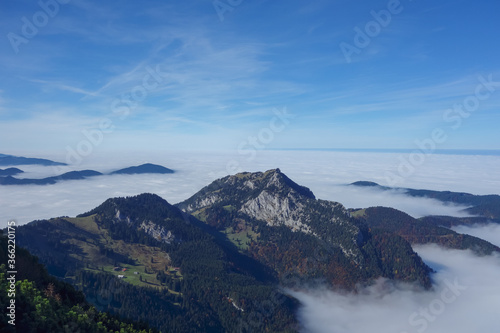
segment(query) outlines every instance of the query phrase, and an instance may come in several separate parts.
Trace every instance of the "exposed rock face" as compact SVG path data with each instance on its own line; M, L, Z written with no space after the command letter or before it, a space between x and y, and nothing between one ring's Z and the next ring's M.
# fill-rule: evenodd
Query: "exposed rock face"
M179 205L185 212L193 212L208 206L227 203L237 207L239 211L253 218L265 221L272 226L284 224L298 230L307 227L300 219L303 208L302 200L315 198L310 190L294 183L279 170L275 169L262 173L244 173L226 177L216 181L200 191L200 193L187 200L184 204Z
M129 217L122 214L118 208L115 209L116 212L114 218L115 221L120 222L126 222L127 224L134 225L143 230L149 235L154 238L160 241L170 244L175 238L174 234L169 230L165 229L165 227L157 224L151 221L145 221L147 220L142 221L135 219L134 220Z
M345 255L356 261L361 254L358 247L364 241L361 231L351 220L348 211L339 203L317 200L314 195L308 188L298 185L291 180L278 169L265 172L249 173L243 173L225 177L214 182L189 199L177 206L189 213L193 213L215 205L224 206L230 206L238 212L252 219L263 221L269 226L274 227L284 225L288 227L293 231L311 234L341 248ZM325 229L332 230L345 236L341 239L337 239L323 235Z
M283 224L295 231L301 231L309 234L311 231L310 227L301 221L301 216L303 213L303 205L292 195L288 195L284 198L275 196L264 190L255 198L248 201L241 207L240 211L256 219L266 221L268 225L275 226Z
M171 231L167 230L162 226L160 226L156 224L151 221L144 221L140 224L140 228L142 229L149 235L160 241L170 244L174 239L175 238Z
M191 212L195 211L199 209L199 207L206 207L219 202L221 201L221 198L216 194L214 194L209 196L201 198L198 200L193 204L189 204L186 210L184 211Z
M116 209L115 219L119 221L125 221L129 224L132 223L129 216L125 216L121 213L119 209Z

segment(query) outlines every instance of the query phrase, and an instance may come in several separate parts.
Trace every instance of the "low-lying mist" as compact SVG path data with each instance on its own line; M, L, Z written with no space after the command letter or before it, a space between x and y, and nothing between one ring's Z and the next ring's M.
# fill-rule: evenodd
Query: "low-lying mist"
M472 226L457 226L450 228L459 233L468 234L476 237L481 238L495 245L500 246L500 224L491 223L489 224L478 225Z
M429 291L424 291L409 284L380 280L370 287L362 288L358 294L348 294L330 291L326 288L290 293L302 303L298 318L303 326L301 331L309 333L364 333L368 332L381 333L434 333L451 332L458 333L487 332L492 333L498 331L498 320L500 312L500 257L496 255L479 257L468 251L448 250L432 245L416 247L416 250L436 272L433 276L433 288Z

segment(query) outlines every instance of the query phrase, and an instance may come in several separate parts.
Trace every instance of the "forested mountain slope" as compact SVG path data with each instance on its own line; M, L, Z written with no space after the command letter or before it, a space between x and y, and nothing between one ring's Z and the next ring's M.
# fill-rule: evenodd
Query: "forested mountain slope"
M415 219L407 214L392 208L382 207L372 207L370 208L354 211L352 214L365 223L374 231L396 234L402 237L412 244L422 244L433 243L450 248L457 249L469 249L481 255L490 254L495 251L500 253L500 248L482 239L472 236L458 233L437 224L434 218Z
M130 333L154 333L157 331L149 329L145 323L126 322L107 313L100 312L86 302L82 293L75 290L72 286L49 275L43 266L38 263L38 259L30 254L27 250L17 247L13 253L13 247L8 247L8 239L2 235L0 230L0 286L0 307L11 314L10 310L6 310L11 303L11 299L15 300L15 311L12 316L2 315L0 321L0 331L7 333L21 332L25 333L44 332L92 332L109 333L113 332ZM15 276L16 284L15 291L11 290L10 279L13 275L7 272L12 270L14 266L16 272ZM15 253L13 266L8 269L4 263L8 262L8 255ZM14 292L16 297L11 297Z
M177 206L225 234L245 253L273 269L284 284L297 281L326 280L329 284L339 287L353 289L357 283L366 282L378 277L383 277L408 281L418 281L426 286L430 285L429 275L430 270L413 251L409 243L396 234L375 234L370 232L366 224L351 217L348 211L339 203L316 199L313 193L307 188L296 184L278 169L260 173L242 173L217 180Z
M145 321L164 332L235 332L249 323L252 316L261 312L261 304L270 299L276 299L272 312L265 311L263 316L267 320L260 321L255 331L296 332L296 321L294 314L297 302L277 291L275 278L271 270L239 252L233 244L218 238L196 225L197 221L184 214L178 209L156 195L144 194L135 197L110 199L95 209L76 218L60 218L35 222L19 227L17 234L18 243L39 256L51 273L70 282L83 291L89 300L98 307L128 318Z

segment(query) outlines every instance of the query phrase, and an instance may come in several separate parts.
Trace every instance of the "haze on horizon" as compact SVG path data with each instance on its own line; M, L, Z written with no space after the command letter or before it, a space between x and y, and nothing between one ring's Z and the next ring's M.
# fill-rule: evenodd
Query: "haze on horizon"
M21 225L37 219L68 215L75 216L96 207L110 197L131 196L147 192L157 194L172 204L185 200L213 181L233 173L227 165L236 165L239 171L255 172L278 168L298 184L309 187L317 198L339 202L348 208L365 208L373 206L384 206L397 208L415 217L430 215L464 216L463 207L450 205L430 199L408 197L402 190L382 191L376 189L345 186L359 180L373 181L387 186L386 176L387 170L397 173L400 158L407 155L395 153L366 153L310 151L256 151L254 158L234 152L166 152L154 154L147 152L134 154L118 153L94 154L81 164L58 168L38 166L18 166L26 172L16 177L23 178L41 178L55 176L67 171L90 169L106 173L121 168L151 162L176 170L175 174L159 175L155 174L98 176L83 180L61 181L54 185L44 185L0 186L0 196L4 205L0 215L0 220L16 219ZM431 154L427 158L425 163L415 168L415 172L403 179L399 187L444 191L465 192L479 195L500 194L500 156L472 156Z

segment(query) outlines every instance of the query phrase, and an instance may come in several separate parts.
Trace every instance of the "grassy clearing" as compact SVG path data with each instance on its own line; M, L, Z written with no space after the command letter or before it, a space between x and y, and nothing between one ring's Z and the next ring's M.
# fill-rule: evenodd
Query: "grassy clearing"
M206 218L207 216L206 212L206 208L202 208L202 209L196 211L192 213L192 215L201 221L206 222Z
M100 233L100 229L96 222L95 223L94 215L91 216L79 218L65 218L63 219L71 223L76 227L80 229L84 230L93 234L98 234Z
M122 276L121 280L126 283L141 287L153 287L158 289L167 291L172 294L179 295L180 293L170 289L165 285L163 285L156 279L157 271L148 270L148 269L145 265L137 264L133 265L124 263L118 263L115 265L94 266L90 264L84 270L101 273L107 273L117 277ZM182 280L182 276L179 272L175 271L173 267L168 267L168 270L163 269L163 271L167 272L173 279Z
M255 232L254 232L250 226L243 222L241 222L235 227L229 227L224 230L224 233L230 241L234 244L241 250L247 250L252 240L257 240L259 235Z
M351 212L351 216L356 217L354 218L365 217L366 215L366 209L361 209L359 210L358 210Z
M251 175L251 173L247 172L241 172L243 173L238 173L234 175L236 178L241 179L245 179L250 177Z
M71 224L63 232L68 236L70 236L66 243L73 244L77 250L69 253L71 257L75 258L81 262L85 270L96 272L112 274L113 276L123 275L122 281L133 285L145 287L153 287L166 290L175 295L180 294L170 289L166 286L162 286L160 282L156 279L157 272L162 271L169 275L175 280L182 280L181 272L172 267L170 256L159 248L140 244L133 244L127 243L121 240L112 240L105 229L100 229L93 216L81 218L65 218L63 219Z

